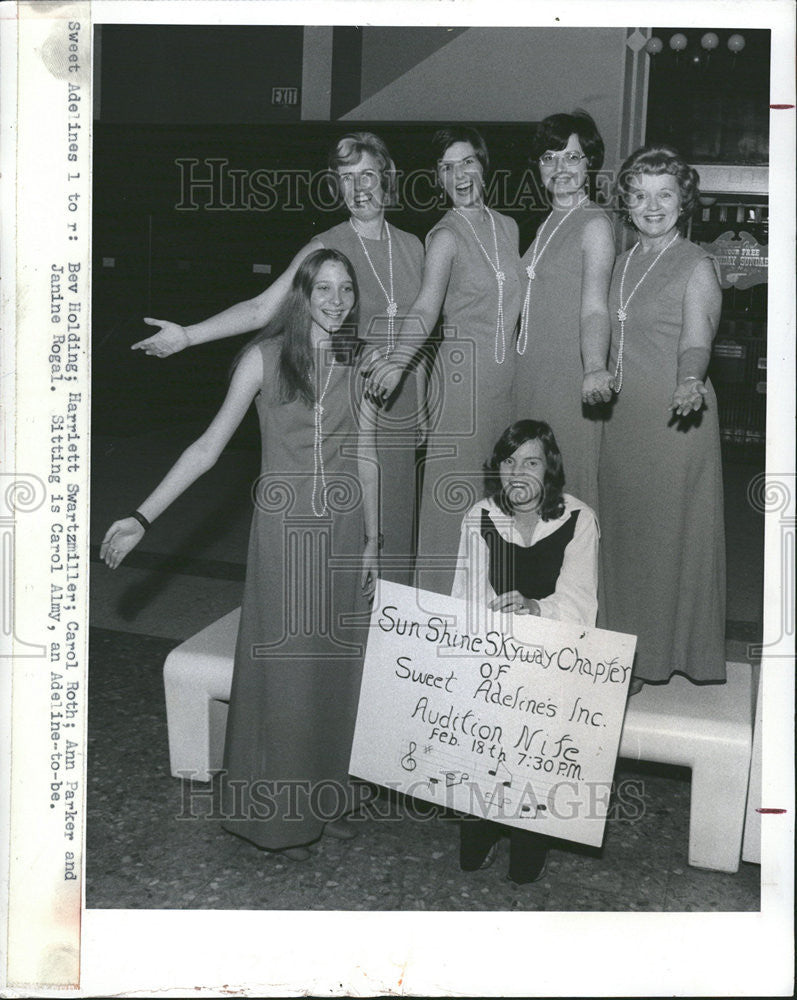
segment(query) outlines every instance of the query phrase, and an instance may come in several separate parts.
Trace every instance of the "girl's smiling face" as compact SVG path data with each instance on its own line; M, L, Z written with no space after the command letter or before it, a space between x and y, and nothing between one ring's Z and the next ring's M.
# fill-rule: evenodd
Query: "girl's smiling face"
M499 471L502 488L507 499L515 510L534 510L540 506L543 498L546 461L542 442L538 439L533 439L523 443L509 456L500 463Z
M336 332L345 321L354 305L355 301L354 287L346 268L339 261L326 261L319 269L314 281L309 303L311 317L316 330L328 334Z

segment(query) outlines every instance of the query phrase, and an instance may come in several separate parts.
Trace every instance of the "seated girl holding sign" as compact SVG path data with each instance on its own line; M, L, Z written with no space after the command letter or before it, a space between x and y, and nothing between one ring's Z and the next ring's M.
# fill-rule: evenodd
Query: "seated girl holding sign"
M543 421L521 420L508 427L496 443L488 465L488 488L494 485L494 492L473 506L463 519L456 572L451 595L497 611L533 615L594 626L597 612L598 550L599 529L593 510L563 490L565 480L560 452L551 428ZM468 817L460 825L460 867L467 872L488 866L494 859L501 834L510 834L509 880L521 884L536 881L545 871L548 837L490 821Z

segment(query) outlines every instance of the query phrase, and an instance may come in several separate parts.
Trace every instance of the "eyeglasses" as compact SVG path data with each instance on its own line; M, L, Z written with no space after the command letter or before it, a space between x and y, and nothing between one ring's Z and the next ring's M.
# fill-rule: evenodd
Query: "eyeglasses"
M561 152L557 152L547 151L539 157L539 164L546 166L552 166L558 159L562 159L568 166L576 166L582 159L586 158L585 155L574 150L566 150Z

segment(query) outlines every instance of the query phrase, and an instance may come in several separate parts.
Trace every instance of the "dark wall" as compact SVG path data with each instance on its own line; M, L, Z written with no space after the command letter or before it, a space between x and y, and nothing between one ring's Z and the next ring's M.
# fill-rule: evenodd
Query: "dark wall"
M303 26L176 26L124 24L98 26L96 40L100 53L99 103L94 113L102 122L191 123L257 123L299 121L301 105L273 105L272 87L302 87Z

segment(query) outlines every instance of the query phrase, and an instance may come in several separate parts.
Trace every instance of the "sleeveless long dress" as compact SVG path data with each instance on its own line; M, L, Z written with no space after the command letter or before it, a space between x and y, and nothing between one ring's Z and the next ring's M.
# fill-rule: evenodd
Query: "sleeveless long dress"
M675 420L669 406L677 381L677 356L686 286L698 262L710 256L691 242L679 239L658 261L630 301L625 327L622 386L604 426L599 475L602 536L601 559L603 589L599 622L604 628L638 635L634 677L651 682L665 682L676 671L696 682L725 680L725 555L721 458L716 395L709 381L705 408L683 421ZM609 297L612 332L611 371L615 367L619 340L619 285L628 253L616 261ZM637 251L630 261L623 288L628 295L652 261Z
M504 273L503 296L504 338L497 334L498 281L467 222L456 211L449 211L427 236L427 244L433 233L445 228L455 236L456 252L443 306L443 335L429 380L428 401L430 424L424 467L415 580L418 587L449 595L454 575L462 516L485 492L483 465L490 457L495 442L512 420L512 390L516 353L514 347L521 292L517 225L512 219L494 212L500 269ZM469 217L483 245L494 261L494 243L489 219Z
M545 421L552 427L562 455L567 491L583 499L594 510L598 509L598 464L603 408L583 405L581 399L583 369L580 347L580 320L583 266L582 243L584 228L596 215L609 220L603 209L587 199L562 224L537 261L534 281L524 273L524 296L528 292L528 335L526 344L519 338L515 383L514 412L516 419L532 418ZM541 235L544 244L564 213L554 209ZM538 236L521 259L524 271L531 262Z
M300 399L284 404L278 398L277 365L281 339L261 343L265 381L256 400L262 435L261 475L253 488L254 510L249 543L246 580L229 707L222 787L225 828L265 848L277 849L306 843L319 837L325 823L352 809L356 792L347 776L359 692L368 610L360 585L364 529L362 494L354 451L356 441L357 369L337 362L330 373L330 352L316 349L316 400L323 394L322 435L323 471L314 465L314 410ZM325 481L328 510L320 517L314 511L322 510Z
M377 416L376 435L381 474L381 505L380 529L385 540L380 556L380 573L385 579L407 585L412 582L414 520L416 493L416 444L419 409L415 370L411 370L386 406L380 407ZM351 261L357 277L360 294L359 315L359 335L371 348L383 350L388 344L387 298L374 273L374 267L385 289L389 291L390 264L387 239L363 239L371 264L365 254L357 234L348 220L315 237L315 241L345 254ZM395 324L396 332L420 291L423 262L423 248L419 238L390 225L392 249L393 291L398 308Z

